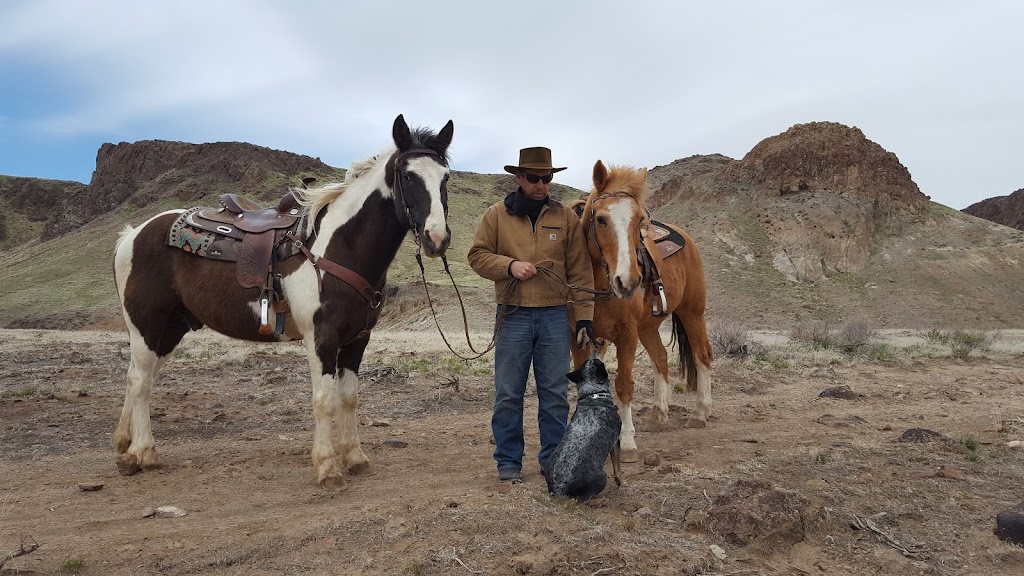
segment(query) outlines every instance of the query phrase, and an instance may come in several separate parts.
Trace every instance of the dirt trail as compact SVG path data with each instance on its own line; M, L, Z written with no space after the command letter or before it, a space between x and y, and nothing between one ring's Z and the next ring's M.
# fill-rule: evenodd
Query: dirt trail
M676 392L669 424L657 431L643 425L643 410L651 401L650 371L644 358L639 364L637 399L640 403L638 443L648 462L626 465L626 487L611 487L590 506L549 499L536 465L536 398L528 397L526 481L516 488L495 483L489 427L492 384L487 360L466 365L439 351L436 333L376 333L362 373L359 433L378 473L350 479L350 489L334 494L315 487L309 456L312 431L308 369L298 345L255 346L204 333L190 336L161 376L152 403L154 435L167 468L130 477L118 476L110 438L122 405L128 341L118 332L0 331L0 562L28 536L42 547L3 564L2 574L425 574L1024 574L1024 550L996 540L992 532L997 511L1024 500L1024 451L1005 445L1024 438L1024 355L1006 343L985 357L959 360L901 354L886 363L787 352L759 362L718 361L714 375L714 418L703 431L681 428L693 397ZM800 521L790 544L772 544L762 537L740 546L713 520L715 499L740 479L765 482L791 496ZM896 441L909 428L926 428L943 434L949 441L921 444ZM177 506L188 513L181 518L143 518L146 507ZM819 398L821 390L844 384L860 397L852 400ZM869 519L879 531L850 527L857 517ZM103 483L101 491L80 491L82 482Z

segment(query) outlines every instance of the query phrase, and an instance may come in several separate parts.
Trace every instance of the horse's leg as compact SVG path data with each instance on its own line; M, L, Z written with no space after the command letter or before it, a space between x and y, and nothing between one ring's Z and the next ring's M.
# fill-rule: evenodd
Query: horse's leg
M649 356L654 370L654 408L651 419L655 426L661 425L668 421L669 413L669 401L671 394L671 390L668 380L668 356L659 331L656 327L650 330L639 333L640 340Z
M358 370L368 341L368 337L342 348L338 356L338 368L340 373L337 418L339 433L337 452L341 455L342 462L350 474L357 475L371 475L375 472L369 459L363 451L358 433L356 411L358 404Z
M635 440L635 427L633 422L631 406L633 397L634 385L632 377L632 371L635 360L637 342L635 338L631 338L627 337L615 342L618 365L615 381L616 395L619 401L619 411L621 422L620 443L621 449L620 456L621 462L639 462L639 452Z
M336 341L326 342L317 342L317 337L308 337L304 339L307 344L307 356L310 367L313 392L314 416L314 435L311 453L312 463L319 485L323 488L334 490L343 490L347 488L347 482L340 467L331 441L332 435L332 422L339 407L339 390L337 372L337 350Z
M159 372L169 359L171 353L188 329L183 323L175 321L168 323L157 339L150 338L157 346L157 351L152 350L130 320L126 318L129 327L131 358L127 376L127 387L125 400L118 426L114 434L114 442L117 453L117 465L120 475L132 475L142 470L156 469L163 466L155 445L151 427L150 412L151 393Z
M690 360L696 368L696 383L688 382L687 388L691 390L696 389L697 395L696 415L687 418L686 427L705 427L712 408L711 385L712 348L708 336L706 322L703 314L685 313L680 315L684 327L692 356Z

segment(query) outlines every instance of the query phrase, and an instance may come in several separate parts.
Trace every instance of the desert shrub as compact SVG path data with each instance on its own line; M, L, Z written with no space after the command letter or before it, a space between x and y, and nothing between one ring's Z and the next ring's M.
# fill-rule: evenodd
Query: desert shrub
M819 322L815 323L801 323L794 326L790 331L790 339L799 342L810 345L813 349L829 349L837 346L836 339L828 322Z
M868 341L876 335L876 331L864 320L854 320L843 325L838 331L835 336L835 340L838 345L848 350L853 350L861 348L868 343Z
M966 359L972 351L979 351L987 349L989 343L989 339L983 332L963 330L956 330L949 334L948 343L951 349L951 357L959 359Z
M751 352L749 333L745 326L733 321L712 321L708 327L708 334L715 356L721 356L741 358L746 358Z
M921 338L929 342L940 344L945 344L948 342L949 338L948 334L938 329L929 329L931 330L921 332L920 334Z
M897 355L894 349L891 345L883 343L874 343L866 346L863 351L865 357L874 362L888 362L896 359Z

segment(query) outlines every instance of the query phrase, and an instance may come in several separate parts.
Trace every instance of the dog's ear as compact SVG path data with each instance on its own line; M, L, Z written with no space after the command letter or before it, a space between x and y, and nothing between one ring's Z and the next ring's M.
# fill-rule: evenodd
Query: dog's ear
M608 374L606 370L605 366L603 362L596 362L596 373L598 378L602 380L608 380Z
M574 383L578 385L585 380L581 370L576 370L567 374L567 378Z

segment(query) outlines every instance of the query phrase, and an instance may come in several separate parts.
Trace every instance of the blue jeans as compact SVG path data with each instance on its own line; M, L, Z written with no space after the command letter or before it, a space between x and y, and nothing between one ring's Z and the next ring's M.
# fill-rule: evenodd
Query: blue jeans
M537 307L504 307L499 304L496 315L496 329L500 330L495 348L495 399L491 424L496 447L494 454L498 470L508 468L521 469L525 446L523 432L524 397L530 367L532 362L538 397L538 420L541 448L537 458L543 471L549 457L561 440L566 430L569 411L567 374L570 370L571 358L571 332L567 306ZM511 311L501 319L503 308Z

